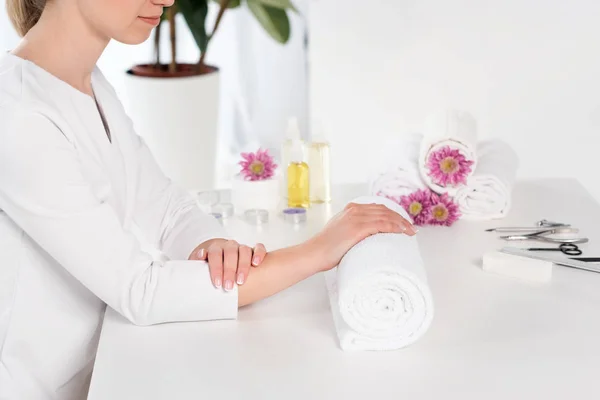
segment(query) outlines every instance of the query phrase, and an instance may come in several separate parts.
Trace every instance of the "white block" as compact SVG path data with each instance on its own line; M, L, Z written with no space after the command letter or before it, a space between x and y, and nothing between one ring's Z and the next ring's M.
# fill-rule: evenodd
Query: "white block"
M553 263L549 261L538 260L520 256L503 253L498 251L483 254L483 269L484 271L506 276L516 278L523 281L538 283L546 283L550 281L552 276L552 269Z
M234 206L236 214L240 215L249 209L265 209L271 211L276 211L282 200L279 183L279 177L277 176L271 179L259 181L245 181L241 176L237 175L233 178L231 193L231 200Z

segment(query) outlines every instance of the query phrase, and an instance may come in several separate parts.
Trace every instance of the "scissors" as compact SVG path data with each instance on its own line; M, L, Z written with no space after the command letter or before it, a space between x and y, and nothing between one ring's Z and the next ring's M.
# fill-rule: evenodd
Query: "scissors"
M558 248L529 248L525 250L532 251L559 251L566 255L573 256L577 256L582 254L582 252L576 244L570 243L561 243Z
M549 237L549 235L565 233L575 233L579 231L575 228L563 227L557 227L559 228L548 229L527 234L517 235L502 236L499 238L510 241L525 240L533 240L551 243L560 243L577 244L586 243L590 240L587 238L563 238Z

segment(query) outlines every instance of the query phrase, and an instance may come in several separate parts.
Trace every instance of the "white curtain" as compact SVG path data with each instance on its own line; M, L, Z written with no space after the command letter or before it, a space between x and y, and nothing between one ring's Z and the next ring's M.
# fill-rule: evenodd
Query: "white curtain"
M270 148L277 154L285 133L287 121L290 117L297 117L305 136L308 123L306 49L306 19L308 0L293 0L299 13L290 13L292 34L289 42L285 45L278 44L267 35L246 7L227 11L217 34L211 43L208 54L207 62L220 68L222 77L220 103L220 165L223 169L223 180L234 174L240 151L254 150L259 146ZM109 45L98 64L118 93L127 108L128 100L124 85L124 72L133 65L151 61L153 56L152 39L138 46L125 45L113 41ZM179 19L177 24L178 38L178 60L182 62L198 60L198 50L188 29L183 20ZM0 50L5 51L12 49L17 44L19 39L9 22L5 10L5 0L0 0ZM170 58L167 30L165 26L162 37L164 53L161 58L165 63ZM216 13L216 4L212 4L207 27L211 28Z

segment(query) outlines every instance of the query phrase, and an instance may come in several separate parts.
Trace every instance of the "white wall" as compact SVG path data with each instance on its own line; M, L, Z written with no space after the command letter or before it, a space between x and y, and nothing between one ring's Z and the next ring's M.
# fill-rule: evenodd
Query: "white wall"
M7 2L4 0L0 0L0 52L5 52L12 49L18 41L19 39L10 22L7 15L5 6Z
M310 0L310 107L312 121L323 120L329 128L333 151L333 176L335 181L357 181L366 179L364 164L377 155L377 137L419 129L424 118L431 109L448 106L469 110L477 117L481 137L500 137L513 144L522 158L521 177L565 176L578 178L600 200L600 181L597 177L597 161L600 147L600 2L596 0L369 0Z

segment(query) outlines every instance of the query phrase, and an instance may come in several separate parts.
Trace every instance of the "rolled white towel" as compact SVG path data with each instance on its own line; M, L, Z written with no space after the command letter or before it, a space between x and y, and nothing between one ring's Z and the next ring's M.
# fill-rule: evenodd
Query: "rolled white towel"
M365 239L353 247L342 259L338 266L325 274L333 317L341 348L345 350L391 350L408 346L420 338L430 326L434 312L432 296L428 286L425 272L416 237L399 234L376 234ZM373 203L383 204L410 220L409 216L400 206L389 200L382 197L360 197L353 202L366 204Z
M455 110L445 110L445 111L434 113L427 118L424 128L424 137L421 145L419 157L419 170L422 177L428 187L435 192L440 194L447 193L451 195L455 194L458 187L464 184L458 184L451 181L445 184L441 184L434 179L434 174L432 174L428 164L433 153L446 147L454 151L458 151L466 160L471 162L470 171L466 175L467 177L471 175L476 167L477 161L476 145L477 141L477 132L476 121L469 113ZM446 164L445 168L453 168L453 164Z
M467 185L458 189L455 198L464 219L479 220L499 219L506 216L510 209L511 203L511 194L519 165L519 159L515 151L506 143L500 140L488 140L480 143L477 147L479 161L474 173L469 179Z
M420 176L418 165L418 160L420 147L423 136L420 134L411 134L401 137L396 137L382 144L381 150L370 176L369 191L370 195L377 195L381 194L388 197L398 198L410 194L419 189L423 189L426 187Z

